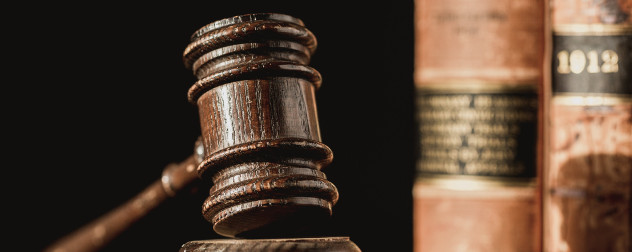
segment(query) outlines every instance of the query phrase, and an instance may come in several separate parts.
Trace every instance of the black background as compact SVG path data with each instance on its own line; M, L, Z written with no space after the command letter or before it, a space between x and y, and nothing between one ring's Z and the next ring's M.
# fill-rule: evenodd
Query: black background
M16 15L4 24L5 77L3 99L5 160L11 161L4 165L5 229L9 230L10 245L16 245L22 251L38 251L59 238L123 203L160 177L163 167L172 162L180 162L190 155L200 130L196 107L187 101L186 92L196 79L182 64L182 54L192 32L217 19L255 12L280 12L300 18L317 37L319 45L310 65L323 74L323 86L316 94L322 141L334 151L334 162L323 170L339 190L340 200L333 210L332 220L318 233L333 236L348 236L364 251L412 251L412 187L414 171L413 60L413 1L206 1L201 3L185 2L161 4L114 4L107 2L84 4L34 4L5 9ZM219 238L200 214L205 192L169 200L112 242L104 251L177 251L186 241Z

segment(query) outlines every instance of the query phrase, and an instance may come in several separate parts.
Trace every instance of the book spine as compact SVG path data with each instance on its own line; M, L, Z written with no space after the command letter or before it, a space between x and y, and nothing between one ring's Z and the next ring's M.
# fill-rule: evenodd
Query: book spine
M632 229L631 199L632 187L632 0L579 1L575 0L551 0L552 37L551 82L552 96L550 114L549 162L544 171L544 212L544 234L543 239L545 251L631 251Z
M538 225L539 220L537 178L540 156L541 89L543 77L544 41L544 0L415 0L415 57L416 117L418 128L417 176L413 190L414 206L414 251L535 251L539 250Z

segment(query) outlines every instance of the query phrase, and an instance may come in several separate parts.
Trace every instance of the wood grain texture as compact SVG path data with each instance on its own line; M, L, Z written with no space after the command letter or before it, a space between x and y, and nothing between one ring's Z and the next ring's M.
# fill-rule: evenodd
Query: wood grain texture
M123 204L54 243L44 250L52 252L81 252L98 251L123 232L152 211L169 198L173 197L182 192L195 186L195 182L199 180L195 168L199 164L198 159L194 154L181 163L175 164L171 164L164 169L162 178L156 181L150 185L141 192Z
M338 200L337 188L319 171L333 160L332 151L321 142L314 93L321 83L321 76L317 71L307 65L316 47L316 39L299 19L280 14L251 14L229 18L211 23L194 33L191 44L186 48L183 57L186 66L192 69L198 80L189 90L189 100L198 106L205 157L198 168L198 172L202 178L213 181L213 186L202 208L203 215L210 222L217 233L230 237L294 237L310 226L318 223L331 215L333 206Z
M323 237L321 238L306 238L284 239L253 239L249 240L235 239L221 239L213 240L191 241L183 245L179 252L195 252L218 251L245 251L268 252L282 252L299 251L322 252L358 252L361 250L347 237Z
M291 22L266 19L260 20L255 19L247 20L242 20L227 26L215 26L217 27L206 26L195 33L192 37L192 41L185 50L183 57L185 66L190 68L194 61L204 54L215 49L232 44L239 44L243 42L251 42L271 40L286 40L299 42L308 48L312 54L315 51L317 44L315 36L306 28L302 24L302 22ZM243 15L247 17L253 15Z

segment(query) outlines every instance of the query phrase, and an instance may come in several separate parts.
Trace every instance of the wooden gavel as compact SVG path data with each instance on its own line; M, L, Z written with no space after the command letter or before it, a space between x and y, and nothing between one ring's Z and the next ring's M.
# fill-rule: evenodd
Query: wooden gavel
M49 247L48 251L95 251L170 196L174 196L195 181L212 181L213 185L201 211L218 234L229 237L291 237L298 231L329 217L338 198L337 189L320 170L332 162L332 151L321 142L315 100L315 90L321 85L321 75L307 64L317 45L315 36L306 28L301 20L286 15L266 13L237 16L210 23L194 33L183 57L185 66L191 69L198 80L188 91L188 100L198 105L201 127L201 136L194 155L183 162L166 168L162 177L130 201Z

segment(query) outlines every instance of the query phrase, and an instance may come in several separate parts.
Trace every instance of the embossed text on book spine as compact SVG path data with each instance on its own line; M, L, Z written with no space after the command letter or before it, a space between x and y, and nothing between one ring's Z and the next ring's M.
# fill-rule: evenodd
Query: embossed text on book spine
M551 73L552 93L550 125L550 157L544 173L544 234L543 239L545 251L571 251L575 252L590 251L631 251L632 229L631 195L632 191L632 0L585 1L569 0L552 0L551 5L552 37Z
M538 251L538 214L537 185L540 145L541 94L544 47L544 1L510 0L493 1L449 0L415 0L415 56L416 118L418 126L417 178L413 189L414 205L414 251Z

